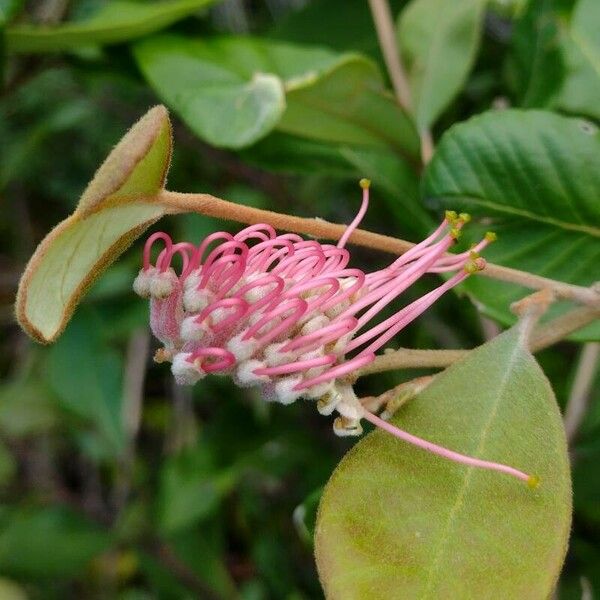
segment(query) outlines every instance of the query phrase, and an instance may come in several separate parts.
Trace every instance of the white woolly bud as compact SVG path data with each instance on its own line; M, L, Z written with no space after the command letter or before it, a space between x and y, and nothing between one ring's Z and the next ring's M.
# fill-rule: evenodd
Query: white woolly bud
M201 278L201 273L200 269L196 269L187 275L183 283L184 290L194 289L199 285Z
M197 316L191 316L183 319L181 326L180 334L181 340L192 342L199 342L212 336L212 332L204 321L200 323L197 322Z
M246 330L228 340L226 344L227 349L235 356L236 362L240 363L251 358L258 348L258 342L254 339L243 340L243 336L248 332Z
M362 434L363 430L359 420L354 420L343 417L339 417L335 419L333 426L333 430L336 435L341 437L358 436Z
M143 298L150 298L150 284L152 276L152 271L155 271L154 267L147 270L141 269L135 279L133 283L133 289L136 294Z
M314 317L309 320L302 326L301 331L301 335L307 335L315 332L327 326L330 322L329 318L322 314Z
M264 351L263 351L266 364L270 367L278 366L295 361L295 352L282 352L281 349L288 344L288 340L284 342L273 343L265 347Z
M319 413L326 416L332 414L335 409L342 398L341 394L339 392L335 387L334 383L331 381L332 385L331 390L320 398L317 403L317 409Z
M224 307L220 307L213 310L210 314L210 321L213 326L218 325L222 321L231 315L231 308Z
M318 400L320 402L323 397L326 397L331 394L334 388L334 381L326 382L312 386L303 390L303 394L307 399ZM329 413L321 413L324 414L331 414L335 407L334 405ZM319 402L317 405L317 409L321 412L319 409Z
M248 387L269 382L270 378L265 375L257 375L254 371L260 368L265 368L265 363L261 361L252 359L241 362L238 366L234 378L235 383L240 387Z
M304 391L294 389L302 380L302 375L290 376L281 378L275 385L275 390L276 400L282 404L287 405L291 404L303 395Z
M193 385L206 375L196 364L191 362L188 359L193 355L190 353L184 353L177 353L173 358L171 370L177 384L182 385Z
M171 268L169 270L162 272L159 271L152 275L149 285L149 292L151 297L157 299L164 299L171 295L176 287L177 277Z
M258 285L247 290L243 296L246 301L251 304L255 303L261 300L266 296L268 292L272 290L272 286L267 283L263 285ZM255 282L265 278L265 273L253 273L246 277L244 283L247 284Z
M205 308L215 300L214 293L207 289L201 289L199 290L194 287L185 290L183 296L183 302L184 310L189 313L198 313Z

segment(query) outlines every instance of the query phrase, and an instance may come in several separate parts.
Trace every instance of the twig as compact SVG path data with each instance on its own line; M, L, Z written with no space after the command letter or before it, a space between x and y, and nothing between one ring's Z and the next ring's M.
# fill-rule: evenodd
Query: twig
M380 46L398 103L408 112L412 112L412 102L410 86L402 61L400 49L397 43L393 17L387 0L369 0L370 7L374 22ZM430 131L426 128L419 131L421 143L421 152L422 164L426 165L434 154L434 142Z
M150 335L145 328L134 332L129 341L126 356L123 389L122 421L126 439L126 446L119 462L119 471L116 478L116 483L113 495L113 502L118 514L126 504L130 489L131 477L135 453L135 441L139 430L142 410L144 384L150 347Z
M594 321L600 317L600 308L588 307L578 307L540 326L532 337L530 349L534 352L544 349L560 341L575 331Z
M433 380L435 376L422 376L400 384L378 396L364 397L360 399L361 405L371 412L379 412L381 408L385 405L385 411L380 416L384 419L391 417L397 410L407 402L422 392Z
M346 225L330 223L322 219L304 218L246 206L220 199L208 194L187 194L163 190L156 199L164 204L172 214L195 212L209 216L249 224L268 223L278 229L304 234L317 238L338 240L346 229ZM550 289L559 298L575 301L587 305L600 308L600 294L598 290L560 282L519 270L488 263L485 269L479 273L486 277L516 284L533 289ZM363 230L357 228L350 237L348 242L399 256L414 246L411 242Z
M564 420L566 435L569 442L574 440L587 410L590 397L590 391L595 379L596 373L599 365L600 353L600 343L587 343L583 347L570 395L565 409Z
M445 368L467 356L470 350L420 350L401 348L376 357L374 361L359 371L361 376L392 370L412 368ZM593 309L586 307L580 307L537 327L530 339L530 348L532 352L537 352L554 344L563 339L570 334L600 317L600 309Z
M411 96L409 84L402 64L399 49L397 45L396 40L391 11L387 0L369 0L370 9L372 14L379 42L384 58L393 88L400 105L407 111L411 111Z

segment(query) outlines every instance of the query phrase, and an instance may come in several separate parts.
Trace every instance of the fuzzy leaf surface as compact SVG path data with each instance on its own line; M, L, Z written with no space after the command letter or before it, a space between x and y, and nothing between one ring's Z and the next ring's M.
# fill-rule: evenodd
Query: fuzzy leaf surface
M167 104L176 111L197 135L214 145L235 148L251 145L275 129L309 139L327 142L389 147L412 156L418 153L418 137L410 120L385 89L381 73L373 62L357 54L339 54L318 47L303 47L279 42L248 38L222 38L203 40L161 35L145 40L136 45L134 54L145 77Z
M374 432L358 443L342 460L326 487L317 517L316 540L317 565L327 599L444 598L460 600L476 598L522 598L545 600L551 592L565 556L571 516L571 495L567 449L560 414L547 379L520 339L520 332L515 328L494 339L439 375L425 391L401 408L393 420L398 427L447 447L486 460L501 461L541 477L541 485L533 491L519 479L454 463L407 444L382 431Z
M32 337L43 342L53 341L62 331L80 298L97 276L149 226L162 217L166 209L154 198L164 184L171 156L171 128L166 110L160 106L152 109L136 123L105 160L84 192L74 213L52 230L40 244L31 259L19 285L16 307L17 316L21 325Z

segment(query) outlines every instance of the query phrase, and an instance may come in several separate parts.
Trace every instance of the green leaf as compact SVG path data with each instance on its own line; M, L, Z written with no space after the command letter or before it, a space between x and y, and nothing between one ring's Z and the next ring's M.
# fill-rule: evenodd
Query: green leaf
M400 427L448 448L484 459L503 462L540 476L542 484L534 491L518 479L454 463L407 444L380 430L371 434L346 455L327 484L319 510L315 540L317 564L327 599L348 599L404 597L425 599L518 598L546 599L551 593L564 558L570 528L571 496L567 448L560 414L547 378L522 343L520 332L515 328L479 348L441 374L419 396L403 406L392 422Z
M350 48L375 57L379 56L379 46L376 33L373 26L372 16L367 2L348 2L348 0L312 0L296 10L291 11L276 23L270 33L270 37L295 43L312 44L329 47L341 51L345 51ZM395 15L406 0L391 0L390 5L391 10Z
M565 74L565 69L555 0L531 0L521 18L516 24L511 40L511 46L508 64L508 75L519 105L523 107L546 107L561 85Z
M598 100L600 93L600 37L597 33L600 29L600 4L595 0L578 0L568 28L563 23L563 48L567 69L567 76L556 100L556 107L572 113L582 114L600 120L600 104Z
M105 160L84 192L74 213L62 222L46 236L34 253L20 282L16 304L17 318L27 333L40 342L51 342L62 332L80 298L95 279L138 236L165 213L164 207L156 201L156 194L162 189L170 162L171 150L171 128L166 110L160 106L152 109L136 123Z
M323 494L323 488L320 487L315 490L300 504L294 509L293 516L293 521L299 536L303 542L309 545L313 545L318 506Z
M369 178L372 182L374 195L381 192L389 210L404 227L418 235L424 235L434 227L435 223L421 202L419 195L417 175L407 164L396 155L390 153L368 148L354 148L346 146L341 149L341 153L349 162L355 166L360 176Z
M449 2L442 0L412 0L401 13L398 22L398 41L408 68L412 100L419 129L425 129L431 126L462 88L475 60L480 39L486 0L456 0Z
M0 28L4 27L18 12L22 8L23 0L0 0Z
M2 577L0 580L0 597L4 600L27 600L27 595L24 589L16 583L8 579Z
M63 408L92 424L96 432L100 435L103 448L112 456L117 456L123 450L124 438L122 419L122 357L117 353L101 345L99 337L100 324L86 311L81 311L71 323L62 337L48 352L46 368L48 384Z
M489 261L585 287L598 279L597 265L600 258L600 203L600 132L589 122L541 111L508 110L500 112L489 112L453 127L444 135L424 176L423 191L425 197L441 200L445 206L470 212L487 220L485 227L499 231L499 240L484 252ZM481 303L490 315L507 324L515 320L509 309L510 303L527 294L525 288L474 276L464 286ZM600 326L596 324L579 333L585 340L600 337ZM553 316L566 309L566 305L558 305L550 312Z
M166 535L171 535L214 513L223 497L230 491L236 480L236 469L217 469L209 446L201 442L196 446L185 450L175 456L168 459L161 470L161 479L157 514L160 530Z
M9 51L16 52L37 53L54 52L70 50L83 46L116 44L140 37L167 27L179 20L213 3L216 0L170 0L159 2L136 2L124 0L112 0L102 5L101 9L90 18L83 21L73 22L54 27L44 27L27 24L14 26L7 29L6 40Z
M382 76L375 64L361 56L353 54L339 55L323 49L297 46L253 38L219 38L205 41L172 36L156 36L136 44L134 53L142 72L164 101L175 110L197 135L214 145L235 148L245 147L264 137L275 128L304 138L333 143L344 143L393 148L414 157L418 154L418 137L410 121L384 87Z
M9 437L21 437L31 435L39 435L51 429L57 424L58 418L55 404L41 382L25 380L8 383L0 388L0 432Z
M275 172L306 175L323 174L345 178L355 178L357 174L355 168L342 156L342 145L304 139L297 136L278 132L274 132L247 149L242 150L240 154L244 161Z
M110 534L62 506L36 509L19 509L3 514L0 520L0 561L3 573L18 577L29 578L45 578L68 577L79 575L81 571L93 557L108 549L110 542Z
M9 449L1 440L0 442L0 488L8 485L16 473L17 467L16 461Z

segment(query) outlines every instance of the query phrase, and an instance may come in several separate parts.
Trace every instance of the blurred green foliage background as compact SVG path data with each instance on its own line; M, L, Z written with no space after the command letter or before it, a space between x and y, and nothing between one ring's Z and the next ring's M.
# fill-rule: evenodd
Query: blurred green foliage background
M333 436L330 421L302 402L289 407L268 404L214 376L191 389L174 386L168 367L151 361L155 346L147 327L147 306L130 291L140 263L142 245L138 242L95 284L59 342L47 348L35 344L15 325L12 306L18 279L37 242L75 207L76 200L105 155L133 122L159 99L134 59L127 36L106 46L84 31L81 40L62 52L61 43L11 34L10 24L82 22L112 3L99 0L51 0L32 2L0 0L0 22L4 43L0 123L0 599L117 598L131 600L174 598L312 599L322 597L312 554L312 531L319 494L339 459L354 441ZM417 181L385 179L397 171L349 162L324 143L304 140L284 131L273 132L253 146L232 150L204 142L175 115L175 149L168 188L179 191L205 191L239 203L347 223L355 212L361 196L355 181L363 174L373 178L373 201L364 228L416 241L440 214L417 199ZM162 23L159 28L194 39L223 34L258 36L367 54L383 67L367 3L360 0L229 0ZM441 114L433 133L499 103L538 107L547 99L544 84L524 101L513 56L532 40L518 35L533 17L522 2L495 1L488 5L477 60L458 97ZM571 547L560 586L560 598L589 598L600 590L600 400L594 398L574 447L575 519ZM449 295L400 336L397 345L415 348L470 348L482 342L495 324L483 319L465 295ZM564 342L537 355L562 405L566 400L582 346ZM191 215L166 220L163 227L176 238L196 242L215 229L235 230L237 226ZM358 383L361 395L377 394L426 370L367 377ZM356 249L354 264L371 267L383 265L387 257ZM576 91L563 97L562 109L596 119L599 114L567 103L584 97ZM552 9L567 16L572 5L562 1ZM420 283L410 292L413 297L429 287ZM543 65L553 79L557 62ZM404 3L392 2L395 15ZM598 107L600 96L588 91Z

